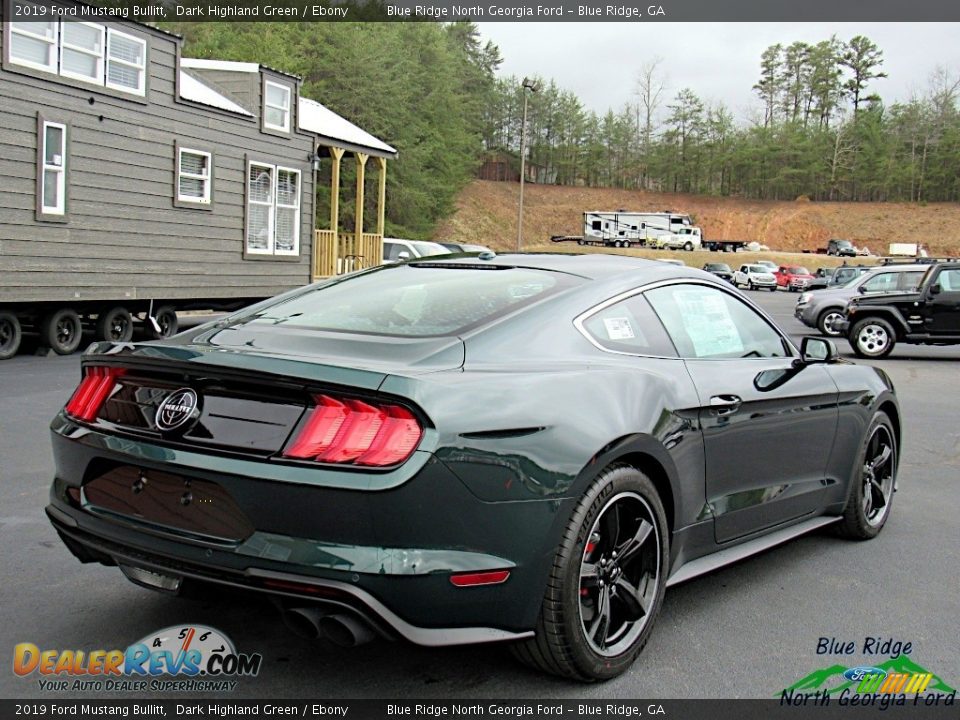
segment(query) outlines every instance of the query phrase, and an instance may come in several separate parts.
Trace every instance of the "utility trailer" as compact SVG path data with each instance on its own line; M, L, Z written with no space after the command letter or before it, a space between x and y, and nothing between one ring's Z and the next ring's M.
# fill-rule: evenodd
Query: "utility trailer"
M620 210L616 211L588 211L583 213L583 234L575 236L552 236L552 242L576 242L580 245L615 247L670 247L678 249L693 250L700 247L702 235L700 229L693 225L689 215L672 212L638 212Z
M750 241L738 240L702 240L702 247L713 252L737 252L745 249Z

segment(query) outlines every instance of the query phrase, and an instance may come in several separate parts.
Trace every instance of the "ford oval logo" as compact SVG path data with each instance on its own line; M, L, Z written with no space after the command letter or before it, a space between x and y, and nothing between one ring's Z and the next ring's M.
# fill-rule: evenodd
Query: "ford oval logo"
M170 431L180 428L193 418L200 402L198 396L193 389L183 388L175 391L166 397L157 409L155 420L157 428L162 431Z
M850 668L843 673L843 677L848 680L858 682L863 680L865 676L876 675L886 676L886 671L879 668L868 666L859 666L857 667Z

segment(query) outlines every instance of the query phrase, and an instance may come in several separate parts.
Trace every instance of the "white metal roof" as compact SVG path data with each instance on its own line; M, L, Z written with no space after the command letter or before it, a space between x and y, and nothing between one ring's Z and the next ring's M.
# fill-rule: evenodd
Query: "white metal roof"
M187 72L180 70L179 77L179 88L180 96L184 99L249 117L253 117L252 113L233 101L219 93Z
M318 102L300 96L298 106L299 127L303 130L314 133L329 139L372 150L379 154L388 154L392 156L397 153L396 149L355 125Z
M200 69L230 71L253 73L258 73L260 69L260 64L254 63L188 58L181 58L180 63L181 67Z

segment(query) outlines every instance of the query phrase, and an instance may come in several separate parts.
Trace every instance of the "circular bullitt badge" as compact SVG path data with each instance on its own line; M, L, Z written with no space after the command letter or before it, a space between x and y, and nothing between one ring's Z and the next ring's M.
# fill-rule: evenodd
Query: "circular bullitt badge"
M176 430L181 428L198 415L199 403L199 398L196 392L189 387L176 390L166 397L158 407L155 418L155 423L158 429L165 432Z

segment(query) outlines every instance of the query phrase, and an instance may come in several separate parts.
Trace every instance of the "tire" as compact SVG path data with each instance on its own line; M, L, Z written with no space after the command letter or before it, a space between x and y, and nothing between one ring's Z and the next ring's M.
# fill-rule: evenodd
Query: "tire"
M582 239L577 240L577 242L578 245L583 246L585 245L585 241Z
M854 352L858 357L870 359L878 359L883 358L890 354L896 343L896 332L889 322L881 318L873 317L868 317L854 324L849 332L848 340Z
M128 310L120 305L99 314L96 325L96 334L98 339L113 342L129 342L133 335L133 320Z
M147 321L148 331L148 335L153 339L157 340L169 338L177 333L178 329L178 319L174 307L170 305L159 307L155 312L154 317L160 327L159 333L155 330L149 320Z
M898 461L898 450L895 430L888 416L883 411L877 411L867 429L857 460L857 464L841 522L837 526L838 533L844 537L861 540L871 539L879 534L889 517L896 486L896 477Z
M770 291L775 293L776 292L777 292L778 287L775 285L769 288Z
M44 318L41 324L41 340L58 354L67 356L77 350L82 339L82 326L79 315L73 310L69 308L60 308Z
M756 289L752 280L748 280L747 286L749 291L755 291L755 289Z
M841 333L838 331L832 330L831 325L835 322L843 319L844 316L842 311L836 308L827 308L819 314L816 324L821 334L830 337L838 337Z
M684 244L683 249L688 252L693 250L693 244L689 241Z
M649 639L663 600L669 556L668 530L663 505L651 481L641 471L626 465L614 465L603 471L576 505L555 555L534 637L511 647L520 661L546 672L586 682L605 680L618 676L630 667Z
M18 318L14 313L7 311L0 311L0 360L6 360L16 355L19 349L22 338L22 329Z

